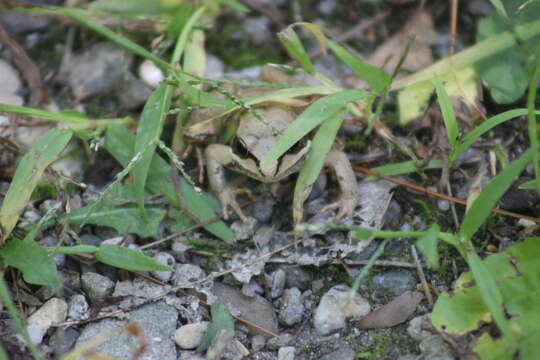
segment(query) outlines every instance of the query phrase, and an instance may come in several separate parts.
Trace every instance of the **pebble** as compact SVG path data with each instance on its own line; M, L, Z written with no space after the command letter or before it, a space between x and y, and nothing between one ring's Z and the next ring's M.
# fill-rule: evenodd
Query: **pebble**
M261 201L258 201L253 204L251 212L253 216L258 222L262 224L266 224L270 222L273 214L276 201L272 198L267 197Z
M263 349L266 343L266 340L264 336L262 335L256 335L252 337L251 342L252 351L255 352L257 352Z
M49 346L53 351L56 358L59 358L63 355L69 352L73 347L76 341L79 336L79 332L72 327L65 329L61 328L57 328L51 336L48 341Z
M219 58L212 54L207 54L206 59L206 64L205 77L214 79L215 78L219 78L223 77L224 73L224 69L225 67L223 63Z
M257 225L257 221L255 218L248 216L246 222L239 220L234 221L230 228L234 235L236 240L240 241L250 239L255 233Z
M117 84L115 84L115 94L123 107L126 109L131 110L141 107L150 96L152 91L151 87L131 73L127 71L119 80Z
M180 348L185 350L194 349L200 344L206 331L208 327L208 322L202 322L189 324L182 326L175 331L175 342Z
M161 301L154 303L146 304L130 312L128 320L105 319L85 325L77 341L76 346L78 348L97 336L109 332L114 329L120 329L129 323L136 324L141 332L141 336L145 339L146 345L145 352L138 359L145 360L177 360L177 352L172 334L175 332L178 315L177 310ZM93 351L103 356L107 356L124 360L133 359L134 353L141 344L139 339L132 334L116 331L109 336L106 341L93 348Z
M288 326L292 326L298 323L302 320L304 313L304 306L301 299L301 293L299 289L296 288L286 289L281 299L282 303L280 309L278 318L279 318L281 324Z
M293 265L289 266L284 266L283 269L286 273L286 287L289 288L295 287L302 291L310 289L313 279L313 274L300 266Z
M269 21L267 17L250 17L245 19L243 27L245 33L252 39L254 43L262 45L267 43L273 41L272 37L272 33L269 28Z
M392 271L382 274L378 274L373 277L373 290L376 295L384 295L388 293L394 296L398 296L407 291L416 289L417 282L413 275L407 272L401 271Z
M68 313L67 315L69 320L76 321L85 320L89 318L89 305L84 295L76 294L71 297L68 304Z
M204 279L206 276L205 272L199 267L195 265L189 264L180 264L176 266L174 277L174 286L189 285L191 288L191 283L200 280Z
M336 350L320 358L320 360L354 360L356 356L356 354L354 350L347 344L341 346Z
M166 252L157 252L152 258L161 264L174 268L175 261L174 257L170 254ZM157 279L163 282L168 282L171 278L174 272L170 271L152 271L151 274Z
M90 299L92 303L98 302L102 301L113 292L114 287L115 283L108 278L102 275L96 273L90 272L85 272L81 277L81 284L82 288L86 293Z
M57 298L52 298L45 303L28 318L27 323L28 324L27 329L31 339L34 344L40 344L43 339L43 337L47 331L53 324L57 324L65 321L66 319L68 307L67 303L63 299Z
M286 272L281 269L277 269L279 270L274 271L271 275L270 297L273 299L280 297L283 293L285 287L286 277Z
M420 316L418 316L410 320L407 328L407 332L413 339L417 341L421 341L425 338L431 335L432 334L428 331L422 329L422 323L425 321L429 321L429 320L428 316L424 315Z
M285 333L278 336L279 337L274 337L270 338L267 342L267 346L269 350L277 350L282 347L284 347L292 343L294 339L292 335L287 333Z
M441 211L445 212L449 210L450 208L450 203L448 200L440 199L437 202L438 209Z
M295 358L295 347L289 346L287 347L281 347L278 351L278 360L294 360Z
M320 2L319 3L317 7L317 8L320 13L327 16L331 14L334 10L337 4L336 0L324 0Z
M164 78L163 72L150 60L144 60L140 65L138 71L139 76L141 80L149 86L156 89Z
M441 336L437 335L430 335L421 341L419 347L422 353L423 357L427 359L446 360L455 360L452 350L448 344L443 340Z
M37 32L46 30L50 23L52 18L46 16L23 11L6 11L5 8L0 15L0 22L10 34L23 35L33 32Z
M313 322L317 333L324 336L343 328L346 324L346 319L351 318L357 319L368 314L371 308L369 302L363 298L357 293L353 294L353 299L349 302L349 296L351 288L345 285L336 285L323 295L319 304L315 311Z

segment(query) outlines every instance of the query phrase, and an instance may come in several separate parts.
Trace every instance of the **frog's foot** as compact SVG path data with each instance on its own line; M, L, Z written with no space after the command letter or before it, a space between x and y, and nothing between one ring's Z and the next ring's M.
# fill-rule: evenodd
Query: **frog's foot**
M338 209L337 215L334 217L334 221L338 221L345 218L349 218L353 215L356 205L356 198L346 197L341 197L336 201L326 205L320 211L325 212L330 211Z
M242 194L252 197L252 194L250 190L245 188L239 188L237 189L229 187L226 187L218 194L218 198L222 208L222 215L225 220L229 219L228 212L229 206L233 210L242 221L246 223L247 219L236 200L236 196Z

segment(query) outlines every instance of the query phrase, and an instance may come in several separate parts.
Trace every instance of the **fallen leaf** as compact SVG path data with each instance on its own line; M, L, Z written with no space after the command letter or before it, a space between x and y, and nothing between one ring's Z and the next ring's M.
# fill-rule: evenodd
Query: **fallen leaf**
M416 309L418 305L423 298L423 294L415 291L407 291L390 302L378 308L367 315L359 322L358 327L362 329L388 328L405 322Z

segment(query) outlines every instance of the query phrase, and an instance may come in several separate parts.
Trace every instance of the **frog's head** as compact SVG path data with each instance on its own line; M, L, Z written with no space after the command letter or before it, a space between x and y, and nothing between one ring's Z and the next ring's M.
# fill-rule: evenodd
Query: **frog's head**
M240 120L236 135L237 146L233 146L233 161L237 170L244 173L249 176L264 182L270 182L279 180L297 171L302 164L309 147L309 141L301 141L278 159L264 168L260 167L262 161L269 151L276 143L279 136L294 120L296 114L284 107L278 106L273 106L256 110L259 117L249 113L244 114Z

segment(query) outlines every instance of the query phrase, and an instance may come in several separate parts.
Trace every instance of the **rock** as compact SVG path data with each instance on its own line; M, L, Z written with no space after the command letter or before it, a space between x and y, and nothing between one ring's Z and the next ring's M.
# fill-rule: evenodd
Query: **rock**
M282 302L281 307L279 313L279 319L281 324L288 326L292 326L298 323L302 320L304 313L304 306L302 302L300 290L296 288L286 289L281 300Z
M351 288L345 285L336 285L324 294L314 314L314 325L317 333L324 336L329 334L344 327L346 323L346 319L351 318L358 319L370 312L370 304L363 298L359 294L355 293L351 301L348 300Z
M94 45L82 54L74 56L67 70L67 79L75 96L79 99L114 88L121 81L123 76L128 73L132 60L132 55L125 50L111 43L106 42L102 42Z
M28 318L27 322L28 326L27 327L31 340L36 344L40 344L47 330L54 324L60 323L66 320L68 305L63 299L57 298L52 298L45 303Z
M337 4L336 0L324 0L320 2L319 3L317 7L318 11L323 15L327 16L331 14L334 10Z
M244 284L243 283L242 288L241 290L243 294L249 297L252 297L257 294L262 295L264 291L260 284L254 279L256 278L251 278L249 282L250 283Z
M282 347L284 347L292 343L294 339L292 335L287 333L283 334L282 334L277 337L273 337L268 340L267 345L269 350L277 350Z
M81 280L81 284L82 288L86 293L90 299L93 303L102 301L113 292L114 287L115 283L108 278L99 274L91 272L87 272L82 275Z
M313 277L312 273L299 266L294 265L290 266L284 266L283 269L286 274L286 287L289 288L295 287L302 291L304 291L311 288Z
M254 235L257 225L257 219L248 216L246 222L239 220L234 221L230 228L234 234L236 239L240 241L250 239Z
M274 228L269 226L261 226L256 232L253 236L253 242L261 249L263 249L269 245L271 240L274 235Z
M195 265L189 264L180 264L176 266L174 277L174 285L176 286L187 285L184 287L192 287L191 284L193 282L204 279L206 276L205 272L199 267Z
M21 81L17 72L9 63L5 61L0 59L0 79L3 79L0 83L0 103L4 104L21 106L23 103L23 98L16 93L21 87ZM0 115L0 124L7 125L9 124L8 116Z
M199 345L206 331L208 326L208 322L199 322L185 325L177 329L175 333L175 342L180 348L185 350L194 349Z
M85 320L89 318L89 306L84 295L76 294L71 297L68 304L68 319L74 321Z
M282 269L278 269L271 274L270 295L271 298L273 299L277 298L281 296L284 290L286 278L286 274L285 273Z
M349 345L345 344L344 346L341 346L336 350L320 358L320 360L354 360L356 356L355 352Z
M407 332L413 339L417 341L421 341L425 338L433 334L430 332L422 329L422 324L426 321L430 322L429 321L429 316L427 315L421 315L423 316L418 316L410 320L407 328Z
M419 345L423 358L429 359L444 360L451 360L455 359L451 347L446 343L444 341L441 336L437 335L430 335L421 341Z
M152 90L147 84L137 78L131 72L126 72L120 78L114 88L114 92L123 107L129 110L135 109L140 107L144 104L151 94Z
M145 83L152 88L157 88L161 82L164 78L163 72L150 60L145 60L140 64L138 73L141 80Z
M3 11L0 15L0 22L5 28L7 32L16 35L24 35L33 32L38 32L47 28L50 24L51 18L45 16L23 11Z
M255 44L265 45L273 41L272 34L269 28L269 21L267 17L251 17L245 19L243 28L245 33L252 39Z
M295 347L290 346L288 347L281 347L278 352L278 360L294 360L295 358Z
M449 210L450 208L450 202L447 200L442 199L438 199L437 202L438 209L443 212L445 212Z
M157 252L152 258L161 264L174 268L175 261L174 257L170 254L166 252ZM152 271L151 274L157 279L163 282L168 282L171 278L174 272L170 271Z
M265 299L257 295L250 297L245 296L236 288L220 283L214 283L212 291L217 297L219 301L227 305L231 314L242 317L244 319L273 332L278 333L278 325L276 316L274 313L272 304ZM257 334L268 335L253 328L250 328L250 333Z
M224 65L222 61L217 57L216 56L211 54L207 54L206 59L206 67L205 76L212 79L219 78L223 77L224 71Z
M72 327L66 328L68 329L58 328L56 329L49 339L48 343L49 347L53 350L55 357L59 358L63 355L69 352L73 347L76 341L79 336L79 332Z
M80 236L80 238L82 244L87 245L99 247L102 241L102 239L92 234L86 233Z
M82 330L75 347L79 347L98 336L117 328L120 330L109 336L107 341L96 346L93 350L102 355L125 360L133 359L134 352L142 345L137 337L126 332L121 332L120 329L128 324L136 324L141 332L147 344L143 353L137 358L140 360L177 360L177 354L172 335L176 328L178 313L174 308L167 305L162 302L151 303L134 310L129 315L129 321L124 321L113 319L106 319L86 325Z
M263 349L266 343L266 340L264 336L260 335L255 335L254 337L253 335L251 342L252 350L253 352L257 352Z
M413 275L407 272L401 271L392 271L382 274L378 274L373 277L373 289L376 295L384 295L388 292L394 296L398 296L409 290L415 290L417 282Z
M255 202L252 206L251 212L253 216L259 223L264 224L269 223L272 218L273 212L274 214L275 200L272 198L266 197L261 201Z

